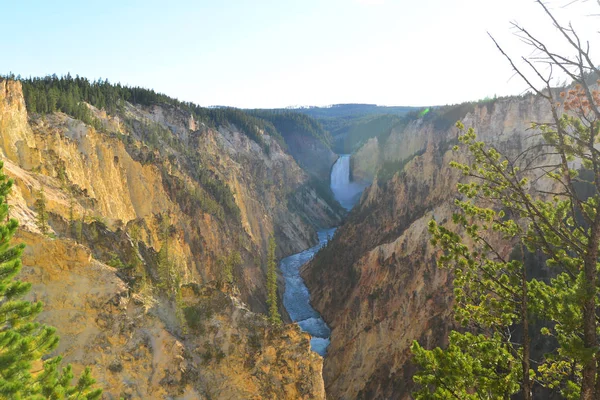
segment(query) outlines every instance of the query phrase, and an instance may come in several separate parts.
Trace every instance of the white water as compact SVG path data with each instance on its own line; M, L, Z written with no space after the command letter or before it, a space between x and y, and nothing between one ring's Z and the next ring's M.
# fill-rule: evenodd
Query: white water
M299 272L302 265L309 261L320 248L326 244L328 240L335 232L335 228L324 230L318 232L319 243L315 246L304 251L290 256L283 259L280 264L280 269L285 280L285 289L283 299L283 303L291 319L299 324L302 330L309 333L312 337L311 342L311 349L323 356L326 354L326 350L330 342L329 337L331 332L329 328L318 312L314 310L310 304L310 294Z
M333 235L336 228L332 228L319 231L318 236L319 242L316 246L282 259L279 266L285 281L285 289L283 299L283 303L292 321L298 322L301 329L311 335L311 349L324 357L329 345L331 331L318 312L314 310L310 304L310 294L300 274L300 268L314 256L327 242ZM350 182L349 155L342 155L333 166L331 174L331 187L337 200L349 211L359 199L361 193L365 186Z
M334 165L331 172L331 188L337 200L346 210L350 210L358 201L366 185L354 182L350 182L350 155L341 155Z

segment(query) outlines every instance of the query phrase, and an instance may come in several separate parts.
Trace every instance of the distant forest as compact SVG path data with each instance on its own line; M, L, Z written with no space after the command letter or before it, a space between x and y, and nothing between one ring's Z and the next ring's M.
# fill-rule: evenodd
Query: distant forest
M265 109L261 110L249 110L250 114L262 119L266 120L273 124L276 129L285 137L290 134L299 134L307 136L312 136L318 139L328 147L331 147L333 139L329 131L325 130L321 123L307 115L283 109L279 109L269 110Z

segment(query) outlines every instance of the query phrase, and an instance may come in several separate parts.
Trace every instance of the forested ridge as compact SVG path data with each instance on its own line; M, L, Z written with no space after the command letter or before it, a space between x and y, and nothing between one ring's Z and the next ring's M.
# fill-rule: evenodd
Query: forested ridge
M28 112L42 115L57 112L62 112L95 127L98 131L105 129L100 120L96 118L86 103L103 110L112 116L123 112L125 101L148 106L154 104L169 105L187 110L196 118L215 127L230 122L264 147L268 147L256 129L251 131L252 127L268 125L262 121L246 115L240 110L233 109L223 110L208 110L215 112L202 114L206 109L191 103L184 103L152 90L135 87L129 87L100 80L92 82L85 78L66 76L61 78L54 75L41 78L20 79ZM167 188L177 201L194 205L204 211L224 221L227 215L232 216L234 221L239 222L240 212L229 186L204 166L198 154L185 146L166 128L150 121L141 122L124 117L125 126L131 131L139 132L141 141L151 150L142 155L136 146L131 146L133 137L110 132L123 140L130 152L135 153L141 162L156 162L161 168ZM157 157L175 160L174 150L186 156L178 163L185 169L199 182L202 189L187 187L177 176L170 176L167 169ZM16 79L8 75L7 79ZM254 132L253 136L246 132Z
M45 114L60 111L93 126L97 129L102 129L100 121L95 118L85 103L106 111L110 115L114 115L123 110L125 102L143 106L160 105L169 105L187 111L198 121L210 127L215 128L229 123L234 125L262 147L267 149L267 145L262 136L263 132L277 140L282 147L286 147L285 142L275 127L268 121L255 117L240 109L229 107L206 108L191 102L185 102L150 89L111 83L106 79L91 81L83 77L67 75L59 77L55 74L42 77L34 77L24 78L10 74L5 78L21 80L28 112L33 113Z

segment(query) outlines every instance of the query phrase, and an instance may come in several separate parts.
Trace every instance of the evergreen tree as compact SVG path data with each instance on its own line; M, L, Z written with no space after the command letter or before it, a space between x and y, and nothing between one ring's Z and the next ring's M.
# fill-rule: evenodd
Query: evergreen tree
M74 195L72 190L69 190L69 217L67 229L68 230L67 235L71 237L76 237L75 234L75 210L74 212L75 204L75 200Z
M39 230L45 235L47 234L49 229L48 222L48 215L46 205L46 201L45 194L43 186L37 193L36 200L34 204L37 213L36 218L36 224Z
M29 113L36 113L37 111L37 106L36 108L37 102L37 98L36 100L35 92L32 90L25 92L25 99Z
M238 251L233 251L225 258L221 257L217 262L219 267L217 282L218 286L221 287L223 283L228 283L230 284L234 282L233 269L242 263L241 256Z
M160 289L164 290L167 295L176 297L179 292L181 284L181 279L176 261L171 253L171 237L175 231L175 227L170 222L170 214L163 214L160 223L160 230L161 248L158 254L158 275L159 281L157 285Z
M438 246L445 252L438 258L438 266L452 269L454 275L455 319L469 331L465 333L453 331L450 335L447 349L424 350L416 341L412 347L416 362L424 368L415 374L414 379L422 388L414 394L416 399L450 398L471 399L509 399L514 393L522 392L525 399L531 399L530 356L530 310L527 275L523 262L505 257L492 244L490 238L497 232L501 232L505 240L513 241L522 238L522 232L515 220L507 217L505 211L482 206L473 199L488 198L481 192L492 193L482 187L470 184L459 184L459 192L467 199L454 201L461 211L453 215L454 228L465 232L466 240L453 230L437 224L433 219L429 225L433 244ZM511 336L515 326L521 326L524 338L518 342ZM486 165L478 171L485 171L491 179L498 179ZM474 133L471 129L461 140L466 141L466 136ZM463 164L453 163L456 168L463 168ZM498 192L489 197L496 199ZM473 150L478 154L481 148Z
M277 264L275 255L276 245L275 239L271 236L269 239L268 247L267 264L267 302L269 309L269 318L270 322L277 325L281 324L281 319L278 308L277 295Z
M453 223L470 239L465 242L459 234L432 221L430 227L433 243L445 250L438 263L453 270L456 301L455 318L472 333L451 332L448 349L425 350L416 341L412 348L416 361L422 368L413 379L423 387L414 394L417 399L443 398L480 399L508 398L520 392L525 399L531 399L534 382L569 399L596 398L595 382L599 379L595 371L590 386L585 386L585 366L597 357L596 334L599 322L594 317L592 344L588 345L585 319L590 310L593 317L599 306L597 280L598 250L600 242L600 159L594 146L599 135L600 121L586 112L585 116L592 124L586 125L578 117L565 113L556 125L542 125L538 127L547 143L554 148L561 161L555 170L547 169L544 176L560 184L561 190L548 199L532 197L528 190L530 183L527 175L515 162L504 159L498 151L477 140L472 127L459 138L472 154L471 162L465 164L453 162L453 166L476 180L459 184L459 192L466 200L455 200L461 211L453 216ZM542 251L548 258L547 264L557 275L548 282L528 277L522 261L506 258L490 239L499 233L504 240L519 243L531 252ZM554 337L558 349L531 363L531 339L540 334ZM566 93L564 107L568 110L585 110L600 104L600 92L593 90L589 91L596 101L585 106L580 104L585 94L583 88ZM585 167L595 172L592 181L584 181L579 172L570 168L568 160L580 158ZM530 319L534 318L547 326L532 333ZM587 190L588 197L582 196L581 183L593 188ZM522 332L518 341L513 333L517 327ZM583 396L589 390L593 397Z
M43 370L39 372L31 372L33 362L41 360L57 346L59 340L55 329L35 322L35 317L42 311L42 304L21 300L30 289L32 285L14 279L21 269L20 257L24 248L23 244L11 245L10 242L16 231L18 223L14 218L0 225L0 398L21 399L40 399L44 398L63 399L98 399L101 395L101 389L91 389L94 382L88 368L82 375L75 386L71 385L73 374L70 366L59 370L61 356L43 360ZM6 221L8 212L7 197L10 192L13 182L2 173L3 162L0 162L0 221Z
M225 270L225 280L229 283L233 283L234 281L233 269L238 266L242 264L241 254L237 251L232 251L229 256L227 260L227 262Z
M51 88L48 92L48 112L52 113L56 111L60 94L58 89L54 87L55 88Z
M505 399L519 392L524 399L531 399L535 384L566 399L600 399L600 356L598 334L600 327L598 312L600 308L598 269L600 261L600 152L596 147L600 139L600 92L594 84L600 76L600 70L590 57L587 42L581 41L572 25L564 28L541 0L535 0L576 54L572 57L557 55L525 29L515 24L519 37L534 49L535 56L525 62L543 86L538 88L499 46L517 74L522 77L539 98L547 101L552 118L549 122L532 124L544 142L534 144L511 160L477 139L474 130L458 124L461 133L459 140L471 155L469 162L451 164L473 180L459 185L460 199L455 201L461 210L452 218L456 228L449 229L432 222L430 228L434 242L445 251L440 264L453 268L456 299L455 316L471 333L452 332L447 349L424 350L416 341L412 346L416 361L422 368L414 377L421 387L415 394L416 399L460 398L465 399ZM506 239L533 252L543 253L553 278L543 280L529 277L522 261L508 259L495 247L493 237ZM529 343L541 335L551 337L556 348L533 361ZM570 88L560 91L551 86L554 69L561 70L574 81ZM548 190L534 192L536 182L546 178ZM540 58L555 67L542 71L535 65ZM536 330L532 329L530 320L537 321ZM464 242L457 229L469 238ZM583 169L574 169L579 163Z

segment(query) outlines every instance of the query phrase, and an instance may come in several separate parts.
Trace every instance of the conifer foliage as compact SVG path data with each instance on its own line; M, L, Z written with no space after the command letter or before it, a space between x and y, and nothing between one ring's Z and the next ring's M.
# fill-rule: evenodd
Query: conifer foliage
M413 379L421 386L414 394L416 399L509 399L516 395L526 400L533 399L536 393L571 399L591 400L600 398L600 353L599 349L600 315L600 150L596 147L600 141L600 70L590 57L590 44L582 41L572 25L561 25L542 0L536 0L538 4L574 52L574 56L558 55L522 26L514 25L518 37L532 48L534 56L524 59L539 85L498 46L517 74L522 77L539 99L546 100L552 117L549 121L533 122L534 138L543 138L512 159L478 140L474 130L458 123L460 144L471 155L466 163L451 163L469 180L458 185L460 196L455 202L460 210L453 217L453 225L442 226L433 220L430 224L432 242L444 251L439 263L454 272L455 316L467 332L451 332L447 349L426 350L415 341L412 348L416 361L421 367ZM545 259L550 278L534 276L525 264L525 249ZM551 85L556 70L560 70L574 82L569 88L558 90ZM516 257L507 257L501 246L516 243ZM532 350L541 337L548 337L543 354ZM540 62L555 68L539 68ZM545 186L536 185L541 179Z
M38 228L44 235L48 234L49 229L48 222L48 216L46 204L46 199L45 194L43 186L38 192L36 197L35 206L37 214L36 219L36 224Z
M92 388L95 381L91 378L90 370L86 369L75 385L70 385L74 376L70 366L60 369L61 357L57 356L43 361L43 368L39 368L42 358L56 348L59 340L55 328L36 323L35 318L43 310L40 302L33 303L22 299L32 285L14 279L21 269L21 255L25 244L11 245L10 241L14 235L18 226L17 220L8 218L8 209L7 198L14 183L2 173L3 163L0 161L0 222L0 259L0 398L17 399L98 399L101 395L101 390ZM31 369L35 365L38 370Z

